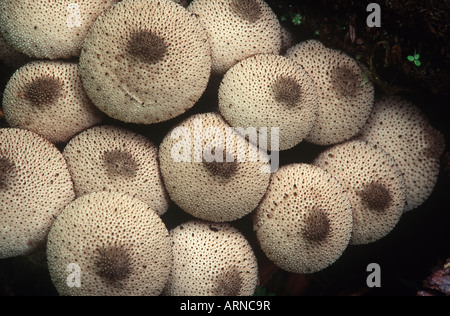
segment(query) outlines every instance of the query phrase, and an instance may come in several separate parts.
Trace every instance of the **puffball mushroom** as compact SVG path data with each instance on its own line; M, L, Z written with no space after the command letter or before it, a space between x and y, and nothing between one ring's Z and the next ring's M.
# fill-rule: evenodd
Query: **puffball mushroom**
M420 206L429 198L436 184L440 167L440 158L445 148L445 140L442 134L432 126L420 109L410 102L398 96L385 96L375 102L374 109L368 121L357 138L368 142L386 151L396 161L404 175L406 186L406 202L405 211L410 211Z
M403 213L406 200L406 189L403 175L394 159L384 151L372 145L362 141L351 141L333 146L322 153L314 160L313 164L325 170L335 177L342 185L351 202L353 213L353 230L350 244L360 245L374 242L386 236L395 228Z
M72 180L65 160L61 153L54 145L38 135L26 130L11 128L2 128L0 132L0 259L14 257L29 254L45 244L48 232L56 217L75 197Z
M169 202L166 192L164 188L159 170L158 155L158 149L156 145L144 136L137 134L126 129L114 126L103 126L92 128L78 135L69 142L65 148L63 154L67 161L73 179L77 197L99 191L119 192L126 193L146 203L160 215L164 214L168 208Z
M366 122L372 110L374 102L374 86L364 78L364 70L356 61L343 52L325 47L322 43L316 40L309 40L300 43L289 49L285 56L299 63L306 71L315 83L318 90L319 106L317 120L306 140L311 143L319 145L332 145L346 141L358 134Z
M197 16L206 30L210 41L212 56L212 73L220 76L237 63L251 56L264 53L269 54L279 54L281 49L281 26L275 14L265 1L261 0L193 0L187 9Z
M250 213L255 209L267 190L270 179L270 166L266 155L234 131L218 113L205 113L191 116L180 124L165 137L160 146L160 167L164 183L171 199L183 210L196 218L216 222L227 222L239 219Z
M172 1L138 0L134 1L122 1L100 16L92 26L85 40L80 58L80 63L83 82L87 93L97 107L111 117L127 123L150 124L166 121L181 115L194 106L204 92L208 84L211 70L210 48L206 34L197 19L184 8Z
M82 44L88 30L100 14L117 2L117 0L60 0L56 1L36 0L1 0L0 5L0 31L11 46L15 49L33 58L46 59L66 59L79 56Z
M173 245L174 261L173 268L165 289L164 294L171 296L253 296L258 280L258 267L256 257L251 246L243 234L228 223L214 223L195 220L182 224L170 231Z
M219 89L219 110L227 122L234 127L242 127L246 129L250 127L263 128L279 128L279 147L275 150L284 150L292 148L301 142L310 132L316 120L318 101L316 86L312 80L299 64L282 56L266 54L261 54L244 60L233 67L225 74ZM267 149L271 150L272 138L268 135Z
M0 32L0 62L2 62L7 66L14 69L18 68L29 61L29 58L9 45L6 40Z
M341 184L332 175L320 168L309 164L294 164L281 167L273 176L267 193L254 213L253 221L257 239L262 250L274 264L286 271L299 274L308 274L320 271L331 265L343 254L349 243L353 225L352 210L350 201Z
M47 257L49 270L52 282L60 295L65 296L155 296L160 295L168 279L173 263L172 245L168 230L157 213L146 204L125 194L102 192L97 192L79 198L67 206L54 223L48 236L47 249ZM81 274L80 287L70 286L67 281L74 265L78 268Z
M74 62L54 61L47 61L43 60L30 62L16 71L10 79L4 92L3 106L6 122L12 127L26 129L34 132L54 143L65 143L80 132L95 125L99 124L103 121L104 115L92 103L86 94L82 84L78 64Z

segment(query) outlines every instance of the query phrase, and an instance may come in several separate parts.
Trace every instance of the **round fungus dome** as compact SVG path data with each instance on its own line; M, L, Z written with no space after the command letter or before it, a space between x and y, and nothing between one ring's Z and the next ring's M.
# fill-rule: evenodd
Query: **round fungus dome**
M266 129L278 128L279 143L277 148L272 148L271 133L268 133L267 149L272 150L284 150L292 148L301 142L310 132L315 122L318 105L318 99L315 84L305 71L295 62L280 55L261 54L244 60L233 67L225 74L219 90L219 106L220 112L228 123L235 127ZM266 147L264 143L259 147Z
M69 141L73 136L86 129L102 122L104 115L92 103L86 94L82 84L78 64L73 62L51 61L35 61L25 65L16 71L10 79L4 92L3 105L6 120L11 127L26 129L34 132L54 143L63 143Z
M36 0L32 1L26 0L2 0L0 3L0 30L9 43L17 50L31 57L42 59L55 59L68 58L79 56L82 44L87 32L92 24L101 13L116 3L118 0L60 0L56 1Z
M292 164L280 168L273 176L267 193L254 214L254 229L261 248L270 260L279 267L289 272L301 274L315 273L324 269L336 261L343 253L348 246L352 230L352 211L349 199L340 183L332 175L320 168L306 164Z
M309 40L296 45L287 51L286 56L300 64L310 76L317 86L319 104L317 120L306 140L317 145L332 145L348 140L357 134L366 122L373 108L374 100L374 86L365 79L364 70L356 61L341 51L328 48L316 40Z
M258 280L258 267L256 257L251 246L243 234L228 223L212 223L194 220L180 225L170 232L172 237L174 260L172 271L165 289L163 293L172 296L253 296Z
M235 64L251 56L264 53L269 54L279 54L281 49L281 26L276 16L270 7L262 0L195 0L189 5L188 10L196 15L206 30L208 35L211 47L213 65L212 70L215 75L222 75Z
M25 55L13 48L6 40L0 32L0 62L2 62L7 66L11 68L18 68L24 64L29 61L29 57Z
M161 294L168 279L173 263L172 245L168 230L157 213L146 204L127 195L115 193L97 192L79 198L67 206L54 223L48 236L47 249L47 257L50 274L53 283L59 294L65 296L155 296ZM81 274L79 286L71 286L76 280L70 278L71 273L78 270Z
M120 2L98 18L89 31L80 56L80 63L83 81L87 93L97 107L111 117L124 122L142 124L152 124L169 120L182 114L194 106L203 94L208 84L211 70L211 60L209 43L205 32L196 18L184 8L172 1L138 0Z
M394 158L404 175L406 186L406 204L405 211L411 211L424 203L431 194L437 181L440 167L440 158L445 148L445 140L442 134L433 127L418 107L408 101L397 96L385 96L375 102L375 106L370 118L357 138L368 142L384 150Z
M0 130L0 259L19 256L29 254L45 244L47 235L56 217L75 197L73 186L69 171L65 160L61 153L54 145L33 132L19 129L5 128Z
M238 134L217 113L205 113L192 116L183 122L168 134L160 145L160 166L165 186L172 200L184 211L199 219L216 222L226 222L236 220L248 214L254 210L266 192L270 179L270 167L267 155L260 151Z
M169 203L167 194L164 188L159 170L158 155L158 148L149 140L145 137L125 129L113 126L102 126L89 129L72 139L65 148L63 154L67 161L74 182L76 194L80 196L99 191L120 192L125 193L146 203L160 215L164 214L168 208Z
M342 185L351 202L353 214L353 230L350 244L366 244L377 241L390 233L395 227L403 214L406 198L406 189L403 176L395 160L384 151L376 148L372 145L361 141L350 141L345 143L334 146L320 154L316 159L313 164L325 170L334 176Z

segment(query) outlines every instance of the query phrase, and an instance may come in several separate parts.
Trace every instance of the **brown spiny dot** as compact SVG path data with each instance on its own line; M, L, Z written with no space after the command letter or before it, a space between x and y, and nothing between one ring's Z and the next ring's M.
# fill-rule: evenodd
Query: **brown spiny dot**
M238 296L240 293L243 281L240 273L238 269L234 268L230 268L230 269L226 271L221 273L218 277L217 284L214 291L215 296Z
M310 241L315 242L320 242L326 239L329 234L330 230L330 221L326 213L321 209L315 206L307 216L305 228L303 232L303 236Z
M53 103L61 96L62 92L62 83L58 80L52 77L45 76L37 79L28 84L25 88L25 95L26 99L30 101L34 106L40 107L44 105L48 105Z
M429 126L424 129L425 142L428 146L423 150L423 154L428 158L438 159L440 157L443 152L445 148L445 140L442 134L431 126Z
M131 266L130 255L123 246L106 246L108 247L97 248L97 256L95 262L96 270L96 274L108 282L115 284L119 283L118 282L126 280L131 274Z
M4 190L8 189L8 188L11 183L15 169L15 166L13 162L9 159L5 157L0 157L0 190Z
M155 34L150 31L139 31L132 34L130 39L128 43L128 53L133 56L140 60L150 64L155 64L163 60L166 55L168 51L168 47L164 39L158 35Z
M348 95L353 97L356 96L356 93L361 84L361 81L359 77L355 72L350 69L341 66L337 66L332 69L331 74L331 83L336 91L344 96Z
M106 151L103 155L103 162L108 174L112 179L118 176L122 176L128 178L132 178L136 176L138 169L138 165L130 153L118 150L111 151Z
M294 79L287 77L282 76L277 79L273 87L273 91L275 96L276 101L290 107L295 107L300 100L301 96L301 88L299 84Z
M262 11L259 3L255 0L232 0L230 4L230 6L233 12L242 19L247 21L251 23L254 23L259 20L262 15Z
M379 212L382 212L388 208L391 203L393 199L391 194L384 184L381 184L377 182L372 182L369 184L364 185L363 190L359 191L358 194L361 198L363 203L371 210Z
M224 150L220 148L216 150L222 151L223 155L223 159L220 161L215 161L209 162L204 159L203 160L203 164L206 168L209 171L214 175L219 176L225 179L229 179L230 178L236 173L238 166L236 160L230 161L232 159L226 158L228 157L228 153ZM213 155L215 155L215 151L216 149L215 148L212 152Z

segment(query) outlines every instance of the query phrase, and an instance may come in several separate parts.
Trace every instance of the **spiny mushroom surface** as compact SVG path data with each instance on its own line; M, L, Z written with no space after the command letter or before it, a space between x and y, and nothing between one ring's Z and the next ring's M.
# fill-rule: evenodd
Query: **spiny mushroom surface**
M155 296L160 295L168 279L173 263L172 245L168 230L157 213L146 204L127 195L115 193L97 192L79 198L67 206L54 223L48 236L47 251L47 257L50 274L53 283L59 294L63 296ZM80 287L72 286L67 282L71 273L70 268L75 263L81 272L80 281Z
M343 52L325 47L322 43L316 40L309 40L296 45L287 51L286 56L300 64L314 81L317 87L319 104L317 120L306 140L317 145L332 145L348 140L358 133L366 122L371 112L374 102L374 86L364 78L365 70L353 59Z
M60 0L56 1L36 0L1 0L0 5L0 31L11 46L17 50L33 58L46 59L64 59L79 56L82 44L88 30L99 15L117 2L117 0Z
M271 54L279 54L281 49L281 26L276 16L270 7L262 0L195 0L189 5L188 10L196 15L206 30L209 38L212 54L212 72L216 75L222 75L229 69L237 63L251 56L264 53Z
M368 121L357 138L368 142L384 150L394 158L404 175L406 186L406 204L405 211L410 211L422 205L430 196L436 184L440 168L440 159L445 148L445 140L442 134L434 128L419 108L410 102L398 96L386 96L376 101L372 114Z
M382 150L376 148L372 145L361 141L351 141L334 146L320 154L315 160L313 164L325 170L335 177L342 185L351 202L353 214L353 230L350 243L360 245L374 242L386 236L395 228L403 213L406 200L406 189L404 179L399 167L392 157Z
M13 48L6 40L0 32L0 62L2 62L7 66L14 69L18 68L28 62L29 60L28 56L25 55Z
M67 161L74 183L77 197L99 191L119 192L126 193L146 203L160 215L164 214L168 208L169 201L161 179L158 160L158 149L150 140L143 136L122 128L111 126L102 126L89 129L72 139L65 148L63 154Z
M52 144L35 133L21 129L3 128L0 132L0 259L14 257L28 254L44 245L48 232L56 217L75 197L72 181L66 162L60 151Z
M266 191L270 180L270 166L266 155L234 131L218 113L205 113L192 116L180 124L166 136L160 146L160 166L165 186L172 200L182 209L193 216L207 221L224 222L236 220L250 213L256 208Z
M320 168L307 164L292 164L279 169L273 176L267 193L255 212L253 217L254 229L261 248L271 261L282 269L292 273L307 274L318 272L333 264L343 254L349 243L353 225L351 204L349 199L340 183L332 175Z
M182 114L194 106L205 90L209 81L211 66L210 48L206 34L197 19L183 7L171 1L144 0L122 1L100 16L92 26L86 38L80 58L80 63L83 82L87 93L97 107L111 117L124 122L142 124L152 124L169 120Z
M253 296L258 280L258 267L256 257L251 246L243 234L228 223L214 223L199 221L191 221L180 225L170 232L172 237L174 260L172 271L165 289L164 293L171 296Z
M302 67L295 62L282 56L267 54L263 54L248 58L231 68L225 75L219 89L219 110L227 122L232 126L246 129L250 127L261 128L279 128L279 148L271 148L272 140L269 132L267 147L270 150L284 150L292 148L301 142L310 132L316 120L316 115L318 107L318 98L315 84ZM260 143L261 147L266 145Z
M296 40L294 35L291 30L284 26L281 26L281 30L282 46L280 53L282 55L284 55L287 51L289 49L295 45L296 45Z
M68 141L78 133L103 121L104 116L92 103L86 94L82 84L78 64L74 62L52 61L41 60L28 63L16 71L10 79L4 92L3 105L6 120L11 127L26 129L34 132L54 143L63 143Z

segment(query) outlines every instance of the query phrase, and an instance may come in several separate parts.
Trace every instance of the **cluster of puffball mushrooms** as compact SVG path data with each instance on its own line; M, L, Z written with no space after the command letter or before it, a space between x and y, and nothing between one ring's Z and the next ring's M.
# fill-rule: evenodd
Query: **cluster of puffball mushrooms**
M250 242L232 223L250 214L258 244L267 257L281 269L298 274L313 274L333 264L349 245L366 245L387 236L395 227L403 214L420 206L432 193L439 171L439 159L445 149L444 139L415 105L397 96L375 97L374 85L366 80L364 66L344 53L312 40L296 43L264 0L194 0L189 4L185 1L155 0L0 0L0 60L16 69L4 91L2 107L8 127L0 129L0 259L23 256L45 247L50 277L60 295L213 295L242 296L253 295L258 284L258 262ZM106 117L128 124L149 125L169 121L186 113L198 103L212 78L220 78L217 110L193 115L175 126L159 145L152 142L149 138L120 126L104 124ZM281 154L304 141L324 148L312 164L298 162L267 173L269 151ZM272 148L270 136L264 152L262 144L239 132L239 128L279 128L279 148ZM162 218L172 202L195 218L168 231ZM81 284L71 285L66 281L74 264L81 270ZM235 126L233 142L226 142L216 133L226 131ZM237 152L248 155L255 150L261 154L257 160L238 159ZM182 138L201 134L200 146ZM216 159L205 159L205 152Z

